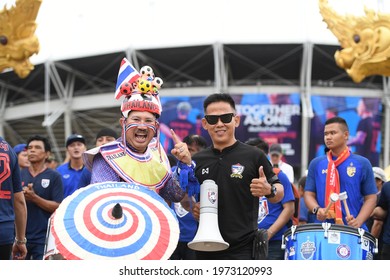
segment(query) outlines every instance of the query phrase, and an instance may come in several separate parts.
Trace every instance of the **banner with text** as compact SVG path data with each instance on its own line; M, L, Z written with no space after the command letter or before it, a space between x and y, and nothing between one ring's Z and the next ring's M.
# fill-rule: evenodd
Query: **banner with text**
M241 124L236 130L236 138L244 142L250 138L255 137L260 137L270 144L275 143L280 143L283 149L285 160L293 165L300 165L301 159L301 125L300 98L298 93L289 94L277 93L274 94L262 93L256 94L231 94L236 103L237 114L241 116ZM161 97L163 109L162 115L160 119L162 136L161 134L161 141L168 153L172 147L172 142L169 135L169 128L174 129L177 134L182 138L191 133L195 133L204 136L210 145L211 143L208 133L201 127L201 118L203 118L203 101L206 97Z

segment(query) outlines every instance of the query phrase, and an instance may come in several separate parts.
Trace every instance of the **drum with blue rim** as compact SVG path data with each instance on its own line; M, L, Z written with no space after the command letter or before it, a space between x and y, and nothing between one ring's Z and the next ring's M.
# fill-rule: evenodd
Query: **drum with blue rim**
M377 239L373 237L370 233L361 228L357 229L349 226L326 223L320 224L307 224L298 226L294 225L284 233L282 241L282 249L285 250L285 259L288 260L372 260L374 254L378 253Z

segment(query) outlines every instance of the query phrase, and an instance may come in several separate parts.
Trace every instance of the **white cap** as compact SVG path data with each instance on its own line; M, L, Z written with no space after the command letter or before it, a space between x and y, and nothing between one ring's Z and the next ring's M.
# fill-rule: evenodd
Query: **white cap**
M373 167L374 177L379 179L383 181L383 182L387 182L386 177L384 170L378 167Z

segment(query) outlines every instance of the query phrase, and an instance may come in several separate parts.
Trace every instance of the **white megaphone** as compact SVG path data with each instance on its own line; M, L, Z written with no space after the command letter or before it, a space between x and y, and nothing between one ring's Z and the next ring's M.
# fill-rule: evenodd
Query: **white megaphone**
M218 223L218 187L216 183L212 180L208 179L203 182L200 188L200 211L199 224L197 232L193 240L188 243L188 247L193 250L202 251L219 251L227 249L230 245L224 241L220 233Z

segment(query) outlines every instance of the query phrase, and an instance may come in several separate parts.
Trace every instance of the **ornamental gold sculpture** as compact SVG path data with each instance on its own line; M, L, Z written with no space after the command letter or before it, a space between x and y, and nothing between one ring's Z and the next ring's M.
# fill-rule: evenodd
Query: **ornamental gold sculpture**
M319 0L319 8L324 21L327 25L329 30L336 36L343 49L335 52L335 60L337 65L345 70L355 83L359 83L368 76L377 75L390 76L390 15L377 13L370 9L365 8L365 16L358 17L351 15L342 16L334 11L329 5L327 0Z
M0 10L0 73L5 69L12 68L17 75L21 78L26 78L34 68L29 59L33 54L37 54L39 51L39 43L38 39L35 35L36 25L35 20L37 16L42 0L16 0L15 5L8 9L5 6L3 10Z

